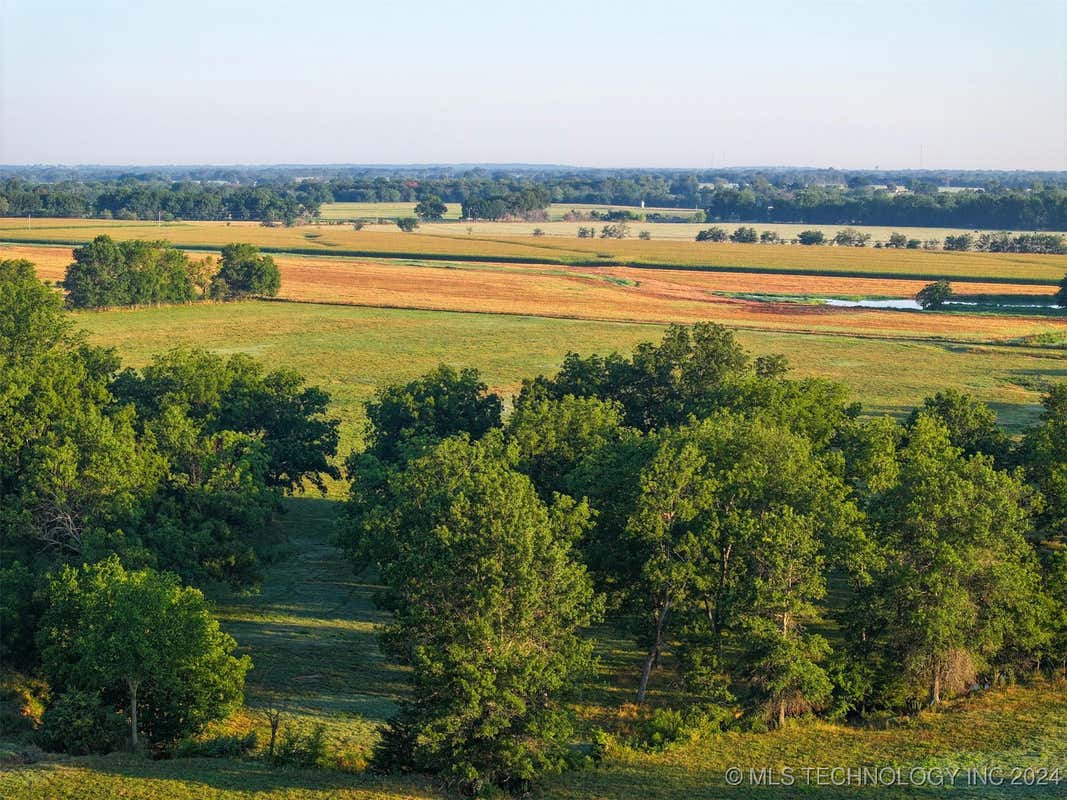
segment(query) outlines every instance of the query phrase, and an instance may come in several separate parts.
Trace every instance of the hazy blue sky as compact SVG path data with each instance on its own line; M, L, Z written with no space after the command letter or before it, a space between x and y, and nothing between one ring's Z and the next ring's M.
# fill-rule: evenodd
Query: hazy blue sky
M268 163L529 162L603 166L821 165L843 167L918 167L956 167L1067 169L1067 0L803 2L529 0L242 2L123 0L0 0L0 163Z

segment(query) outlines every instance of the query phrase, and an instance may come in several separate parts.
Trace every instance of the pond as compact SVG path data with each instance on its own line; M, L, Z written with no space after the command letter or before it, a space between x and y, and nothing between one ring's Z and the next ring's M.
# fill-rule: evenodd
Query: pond
M816 298L814 302L821 302L829 306L875 308L903 310L923 310L917 301L910 299L860 300L845 300L829 298ZM996 302L949 301L944 304L945 307L956 307L979 306L988 309L1024 309L1028 308L1053 310L1063 307L1047 303L1018 303Z

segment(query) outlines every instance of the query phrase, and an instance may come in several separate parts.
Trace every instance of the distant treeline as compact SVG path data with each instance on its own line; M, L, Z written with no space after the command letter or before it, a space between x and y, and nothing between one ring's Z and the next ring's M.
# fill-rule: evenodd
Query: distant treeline
M131 219L224 219L292 222L316 215L324 202L418 202L431 198L462 204L464 215L481 219L542 218L549 203L623 205L702 210L709 221L756 221L819 224L910 226L1030 230L1067 228L1067 177L1062 173L1031 173L1025 182L1015 173L879 173L788 170L686 172L639 170L538 171L531 169L450 171L443 168L336 173L308 168L299 177L281 168L263 174L236 170L190 172L170 179L153 172L125 174L34 171L1 169L0 214Z

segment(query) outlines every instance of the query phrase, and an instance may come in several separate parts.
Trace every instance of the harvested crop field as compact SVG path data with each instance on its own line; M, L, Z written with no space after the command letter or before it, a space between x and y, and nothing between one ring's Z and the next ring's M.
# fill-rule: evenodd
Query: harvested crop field
M281 255L275 256L282 273L281 299L296 301L382 307L658 323L710 320L742 328L909 338L932 338L971 341L1005 340L1045 334L1067 340L1067 317L1033 317L984 314L914 312L832 307L805 303L760 301L722 296L723 292L763 294L911 296L923 283L887 280L624 268L573 268L536 265L394 261ZM59 281L70 258L70 249L5 245L1 251L7 257L27 258L37 264L39 278ZM962 284L969 291L1030 290L1034 287Z
M180 246L209 249L237 241L251 242L273 251L306 254L425 258L594 266L624 266L677 267L734 271L930 280L940 278L985 282L1047 285L1057 283L1067 271L1067 257L1029 254L960 252L830 247L776 246L680 241L600 240L505 236L449 236L431 232L408 234L399 232L357 231L345 225L311 225L288 228L245 223L201 222L153 224L86 220L37 220L29 230L22 221L0 220L0 241L52 244L81 243L105 232L116 238L166 239Z

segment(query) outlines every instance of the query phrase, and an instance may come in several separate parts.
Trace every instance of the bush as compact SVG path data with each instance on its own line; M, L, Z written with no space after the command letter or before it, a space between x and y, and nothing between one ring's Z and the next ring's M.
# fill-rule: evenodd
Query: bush
M0 679L0 732L7 738L15 738L32 732L39 725L49 697L49 687L44 681L27 677L19 672L7 671Z
M277 765L281 765L308 768L326 765L328 758L328 747L326 737L325 728L321 723L315 725L306 735L288 728L283 733L273 755L272 762Z
M417 218L413 217L405 217L396 220L397 227L402 231L407 233L412 232L419 227L419 222Z
M201 757L214 758L239 757L249 754L257 747L257 736L255 732L250 732L244 736L230 735L223 735L200 741L190 738L184 739L175 747L174 756L181 758Z
M642 240L649 240L652 238L649 230L643 230L638 234L638 238Z
M38 742L46 750L81 755L110 752L122 746L126 740L127 724L124 715L104 706L98 693L86 691L71 690L58 697L45 711L42 718L42 726L38 734Z
M595 228L591 227L579 226L577 234L578 238L595 238Z
M806 246L821 245L825 243L825 235L819 230L803 230L797 236L798 243Z
M661 752L676 743L691 740L702 734L719 734L733 718L730 708L713 704L703 706L695 706L685 711L669 708L657 708L642 715L636 722L632 743L637 747Z

